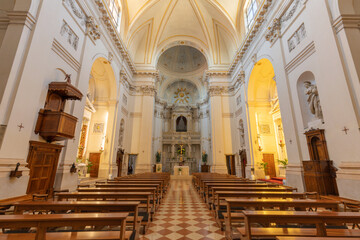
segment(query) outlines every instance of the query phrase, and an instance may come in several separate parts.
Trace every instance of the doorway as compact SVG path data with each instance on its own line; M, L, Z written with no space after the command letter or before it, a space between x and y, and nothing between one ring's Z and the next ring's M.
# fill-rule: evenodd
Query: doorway
M240 157L241 171L241 177L246 178L246 171L247 161L246 150L244 149L239 151L241 152L239 153Z
M281 113L281 108L277 88L275 72L272 64L269 60L264 58L256 62L250 76L248 88L247 103L248 101L248 113L249 133L251 137L251 151L252 165L256 166L260 166L263 160L268 163L268 169L266 174L272 177L276 177L277 167L274 162L274 159L284 160L287 159L286 143L283 128ZM264 175L264 171L259 167L255 169L255 176L261 179Z
M235 155L226 155L226 161L228 173L230 175L236 175L235 157Z
M116 160L117 166L118 167L117 170L118 170L117 173L117 177L121 177L122 173L123 160L124 154L124 149L118 149L117 154Z
M264 153L263 155L263 159L262 161L266 163L267 163L266 175L270 176L272 179L272 177L276 177L276 172L274 160L274 154L268 153Z
M135 174L135 170L136 164L137 154L131 154L129 155L128 164L128 175L130 175Z
M115 142L111 137L116 129L114 118L116 111L116 106L115 102L117 94L117 87L114 72L110 63L104 58L100 57L95 60L91 69L88 90L86 94L86 101L82 123L82 129L79 141L77 157L77 162L90 165L91 177L97 177L108 178L112 160L112 156L114 156ZM87 177L81 175L80 178Z

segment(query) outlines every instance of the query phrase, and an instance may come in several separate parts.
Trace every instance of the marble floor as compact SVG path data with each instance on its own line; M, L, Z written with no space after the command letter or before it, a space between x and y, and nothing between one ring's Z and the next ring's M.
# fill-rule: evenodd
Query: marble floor
M168 240L166 239L176 240L180 239L183 240L187 239L196 240L220 240L225 239L224 234L217 225L212 215L200 198L192 184L191 179L172 179L170 183L170 187L164 201L161 205L157 213L146 234L139 239L145 240Z

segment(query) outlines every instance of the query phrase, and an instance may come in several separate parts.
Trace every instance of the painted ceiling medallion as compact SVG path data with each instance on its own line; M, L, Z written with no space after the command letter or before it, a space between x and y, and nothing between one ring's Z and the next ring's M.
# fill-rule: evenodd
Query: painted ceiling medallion
M175 101L175 103L189 103L189 92L185 89L187 88L178 88L176 92L175 93L175 97L174 95Z

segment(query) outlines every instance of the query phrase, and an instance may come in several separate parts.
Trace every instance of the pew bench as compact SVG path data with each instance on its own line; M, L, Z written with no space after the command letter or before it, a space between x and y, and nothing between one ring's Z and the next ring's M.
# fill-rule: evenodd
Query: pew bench
M41 213L69 213L70 210L71 213L98 212L126 212L130 213L126 220L127 224L131 224L134 231L136 231L136 240L139 232L139 228L142 223L143 217L139 216L138 207L140 203L139 201L119 201L115 202L107 201L49 201L43 202L25 201L23 202L18 202L13 204L14 208L14 214L24 214L24 212Z
M20 240L31 239L39 240L52 239L109 239L104 237L107 235L112 236L110 239L121 239L119 240L129 239L131 233L126 233L126 218L128 217L128 213L80 213L78 214L61 214L39 215L8 215L0 216L0 228L36 228L36 233L4 233L0 234L0 239L16 239ZM91 231L87 232L72 232L68 233L60 232L47 233L47 228L59 227L63 227L65 226L69 226L73 228L88 226L120 226L120 231L113 231L95 232ZM99 238L95 238L96 235L103 235Z
M278 237L275 239L280 240L311 240L314 238L306 237ZM349 238L348 238L342 237L344 238L338 237L317 237L316 240L349 240Z
M118 188L78 188L77 191L80 192L143 192L141 191L148 192L152 192L152 198L150 201L154 210L155 211L159 202L159 199L157 198L156 189L155 187L120 187Z
M155 187L156 189L156 194L159 200L159 204L160 203L162 198L163 198L162 191L159 183L145 183L147 184L141 183L119 183L114 182L114 183L99 184L95 184L95 188L120 188L127 187L131 188L132 187L136 188L139 187L151 187L149 188Z
M216 221L221 229L223 230L224 228L224 218L219 214L222 210L226 211L226 203L225 199L228 198L282 198L290 198L303 199L307 198L308 194L309 193L301 193L295 192L297 193L289 192L273 192L265 191L261 192L253 191L255 192L247 191L216 191L215 194L216 199L214 202L213 211Z
M342 229L333 229L325 224L334 224L338 225L340 224L360 222L360 213L344 212L317 212L295 211L243 211L245 226L237 229L240 233L241 239L250 240L253 238L276 238L276 236L321 237L325 237L329 236L334 237L347 237L360 238L360 229L349 229L345 227ZM253 224L258 224L268 226L275 223L278 224L283 224L289 227L253 227ZM305 228L298 228L287 224L313 224L316 228L307 227Z
M227 239L231 239L240 238L239 233L234 233L232 230L234 226L244 223L244 216L241 209L246 210L244 209L251 210L249 209L263 210L270 209L291 210L293 209L301 211L317 211L318 208L325 209L329 209L333 211L338 211L340 202L336 201L315 199L263 199L231 198L226 200L226 212L222 213L224 217L225 227L225 235Z

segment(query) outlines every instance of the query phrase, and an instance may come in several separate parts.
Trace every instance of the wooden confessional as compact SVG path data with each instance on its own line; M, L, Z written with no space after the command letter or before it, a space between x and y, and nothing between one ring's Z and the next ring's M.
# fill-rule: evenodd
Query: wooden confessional
M318 129L316 130L311 130L305 133L307 141L310 157L310 161L303 161L304 176L306 191L311 192L317 192L322 195L334 195L338 196L338 190L336 180L336 169L333 165L333 161L329 160L329 157L324 131L323 129Z

